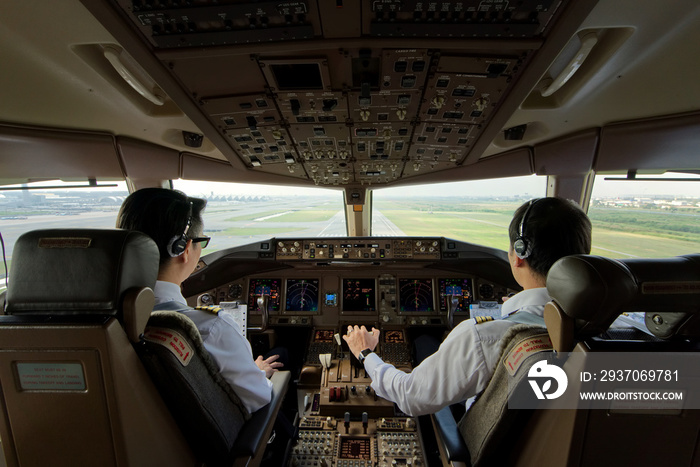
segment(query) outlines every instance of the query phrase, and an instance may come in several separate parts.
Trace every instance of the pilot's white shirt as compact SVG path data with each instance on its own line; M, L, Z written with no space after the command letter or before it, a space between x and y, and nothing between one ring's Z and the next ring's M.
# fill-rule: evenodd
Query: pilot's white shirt
M201 335L205 349L211 354L218 366L221 374L234 390L250 413L254 412L270 402L271 398L272 383L266 376L265 372L256 365L253 359L251 346L247 339L243 336L239 326L229 314L221 311L218 315L206 311L189 308L182 312L192 320L199 331ZM154 290L157 310L159 304L173 301L187 306L187 302L182 295L179 286L173 282L157 281Z
M393 365L386 363L375 353L368 355L364 362L365 369L372 380L371 386L379 396L396 403L403 412L413 416L434 413L446 406L470 399L484 389L494 372L500 356L500 339L509 327L518 323L512 321L498 320L477 324L473 318L462 322L452 330L434 354L428 357L409 373L396 369ZM502 314L507 315L516 311L520 313L533 313L542 317L545 304L551 300L545 288L535 288L520 292L505 302L502 308Z

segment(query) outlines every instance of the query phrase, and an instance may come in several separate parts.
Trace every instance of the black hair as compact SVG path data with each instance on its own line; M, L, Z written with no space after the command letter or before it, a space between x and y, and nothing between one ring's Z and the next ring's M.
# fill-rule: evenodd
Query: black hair
M547 197L526 202L516 210L509 227L509 234L511 250L520 233L521 222L526 211L530 208L524 223L522 234L530 244L530 254L527 258L528 265L537 273L545 278L551 266L560 258L575 254L590 254L591 248L591 224L590 220L583 210L573 201L556 197Z
M117 228L140 231L150 236L158 246L160 254L160 264L164 263L171 258L168 249L168 245L174 237L179 237L184 234L189 218L191 223L187 233L189 239L203 234L203 222L201 214L206 205L206 200L198 198L189 197L180 191L161 188L143 188L129 195L121 206L117 219Z

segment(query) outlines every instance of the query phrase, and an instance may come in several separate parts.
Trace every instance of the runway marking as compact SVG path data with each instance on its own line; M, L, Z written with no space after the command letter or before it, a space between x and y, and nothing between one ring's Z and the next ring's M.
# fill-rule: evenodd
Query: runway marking
M293 210L289 210L291 211L287 211L267 216L254 219L252 220L255 222L265 221L265 220L285 215L290 213L297 212Z
M328 225L317 235L322 236L323 236L325 231L339 220L335 218L342 216L343 212L342 210L330 218ZM331 235L327 235L325 236L329 236Z

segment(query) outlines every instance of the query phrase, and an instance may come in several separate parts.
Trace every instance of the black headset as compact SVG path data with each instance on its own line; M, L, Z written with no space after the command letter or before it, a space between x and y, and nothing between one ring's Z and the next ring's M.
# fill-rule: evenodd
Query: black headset
M191 226L192 218L192 204L193 203L189 202L189 207L187 221L184 231L181 236L174 236L169 242L167 246L167 250L168 254L172 257L176 257L181 255L185 250L187 246L188 239L187 234Z
M514 251L518 258L525 259L530 256L531 252L532 246L531 242L524 236L525 228L525 224L530 210L535 203L542 198L531 200L521 220L519 227L518 237L514 240L513 247Z

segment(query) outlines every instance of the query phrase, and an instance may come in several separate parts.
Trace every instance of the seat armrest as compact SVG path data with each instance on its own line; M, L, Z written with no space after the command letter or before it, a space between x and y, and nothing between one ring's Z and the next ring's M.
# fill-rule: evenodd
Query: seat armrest
M274 373L270 379L272 383L272 395L270 403L261 408L252 415L251 419L244 424L239 435L234 443L233 452L239 455L254 455L262 445L267 443L279 410L284 399L291 376L290 371L279 371Z
M469 465L470 456L463 438L460 432L456 421L453 416L449 405L432 415L433 422L443 443L449 462L464 462Z

